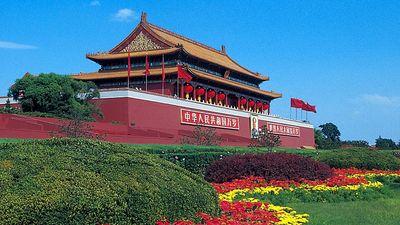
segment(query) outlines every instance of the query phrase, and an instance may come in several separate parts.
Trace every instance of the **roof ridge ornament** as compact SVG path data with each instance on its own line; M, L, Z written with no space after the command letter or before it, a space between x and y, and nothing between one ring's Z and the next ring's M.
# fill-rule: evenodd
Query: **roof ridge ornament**
M141 22L143 23L147 23L147 13L146 12L142 12L141 17Z
M225 45L221 45L221 52L226 55L226 49Z

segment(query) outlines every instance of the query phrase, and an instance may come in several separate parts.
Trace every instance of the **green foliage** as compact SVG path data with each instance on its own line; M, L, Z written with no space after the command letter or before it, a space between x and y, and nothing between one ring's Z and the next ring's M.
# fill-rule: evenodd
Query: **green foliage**
M377 148L382 149L390 150L397 149L398 146L397 146L395 142L391 139L382 138L380 135L378 139L376 139L376 144L375 144Z
M276 134L273 133L269 131L267 125L263 125L261 128L261 130L257 136L258 137L254 139L250 145L250 147L264 147L268 149L270 152L275 147L277 147L281 145L280 135Z
M0 224L7 224L118 224L152 224L163 217L171 221L182 219L194 219L197 212L204 212L214 214L218 212L218 201L217 196L213 188L201 178L167 161L140 151L133 151L124 145L78 139L52 139L50 140L0 144Z
M204 176L206 169L211 162L221 159L229 155L237 154L256 153L263 153L270 152L267 148L259 147L255 147L251 148L247 147L239 147L217 146L204 146L182 145L130 145L131 150L138 150L148 152L148 153L157 155L162 158L174 163L198 175ZM289 152L299 154L305 156L316 156L318 152L314 150L293 149L275 148L274 147L273 152Z
M325 123L327 124L320 125L321 130L325 137L333 141L340 141L340 136L341 134L336 125L332 123Z
M343 149L339 150L326 151L324 154L320 154L317 158L317 160L321 161L335 168L347 168L354 167L360 169L372 169L395 170L400 169L400 160L398 159L390 153L383 153L376 151L365 149Z
M93 114L101 115L98 108L87 101L95 97L99 97L99 93L96 86L93 82L86 82L78 81L66 76L62 76L52 73L47 74L40 74L36 76L28 74L22 78L17 80L14 85L10 88L10 92L14 99L19 101L23 112L38 112L51 114L63 118L86 120L93 120Z
M319 148L323 145L323 142L325 138L321 130L319 129L314 129L314 133L315 143L318 149Z
M50 118L60 118L60 116L51 113L37 112L23 112L23 111L19 109L13 108L7 110L6 108L1 108L0 111L0 113L7 114L13 114L29 116L37 117Z
M390 190L392 191L391 198L385 198L372 201L357 201L351 202L329 203L324 202L300 203L290 203L286 205L293 208L299 213L306 213L310 215L310 222L306 225L336 225L340 224L353 225L375 225L379 224L384 225L399 225L400 199L400 188Z
M382 188L372 188L360 189L356 191L343 190L329 191L313 191L297 189L293 191L287 190L280 191L278 195L271 193L266 194L254 193L247 193L241 196L239 194L234 200L239 200L249 198L253 198L268 202L277 205L287 205L288 203L311 202L330 202L334 203L350 201L369 200L374 200L380 198L385 198L390 197L390 189L386 186Z
M349 145L353 147L367 148L369 147L369 143L367 141L363 140L353 140L349 141L342 141L342 145Z
M315 139L317 147L317 148L322 149L332 149L339 148L341 144L340 137L341 134L336 125L332 123L327 123L319 126L320 130L319 129L315 130Z

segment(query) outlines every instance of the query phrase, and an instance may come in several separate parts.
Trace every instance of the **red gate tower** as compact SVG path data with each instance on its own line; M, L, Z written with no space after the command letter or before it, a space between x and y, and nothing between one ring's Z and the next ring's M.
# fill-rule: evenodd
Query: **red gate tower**
M252 136L257 135L258 128L266 123L271 131L281 135L282 145L288 147L314 146L314 135L313 126L308 123L281 118L275 115L270 115L270 107L271 101L282 96L280 93L260 89L260 84L270 78L251 71L238 64L228 56L223 45L220 51L147 22L146 13L143 13L139 24L124 40L108 52L87 54L86 57L100 65L98 72L81 73L72 77L76 79L95 82L101 91L100 99L95 100L102 110L104 115L102 122L115 122L128 125L132 136L141 136L138 142L145 143L178 143L184 136L190 136L195 126L215 127L226 145L248 145ZM128 83L128 64L130 68Z

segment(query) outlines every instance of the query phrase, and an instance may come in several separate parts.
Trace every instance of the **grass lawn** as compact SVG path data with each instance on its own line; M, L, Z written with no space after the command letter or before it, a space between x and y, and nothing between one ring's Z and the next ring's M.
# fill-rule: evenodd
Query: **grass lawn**
M18 142L26 139L21 139L7 138L0 138L0 143L5 143Z
M306 213L310 215L310 225L354 225L396 225L400 224L400 187L398 187L393 189L393 195L394 197L386 199L380 199L372 201L340 202L342 203L296 203L288 204L286 205L293 208L300 213Z

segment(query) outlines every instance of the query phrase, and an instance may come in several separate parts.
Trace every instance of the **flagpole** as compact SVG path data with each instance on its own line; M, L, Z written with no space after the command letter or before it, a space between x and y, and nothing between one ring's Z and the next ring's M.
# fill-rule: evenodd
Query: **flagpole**
M302 114L303 116L303 110L301 108L301 120L303 120Z

